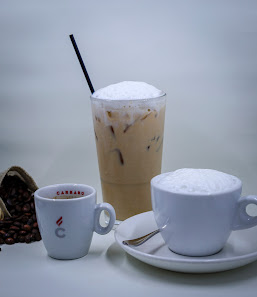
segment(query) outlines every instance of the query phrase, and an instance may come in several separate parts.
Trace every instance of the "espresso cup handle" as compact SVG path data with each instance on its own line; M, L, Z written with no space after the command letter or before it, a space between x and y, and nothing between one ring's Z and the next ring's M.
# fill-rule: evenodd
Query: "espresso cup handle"
M251 204L253 204L257 206L257 196L253 195L248 195L250 196L241 197L238 202L237 205L237 209L234 221L232 228L232 230L237 230L250 228L256 225L257 225L257 216L252 216L248 215L246 211L246 207Z
M104 235L110 232L112 229L116 219L116 216L114 208L108 203L100 203L95 206L95 215L94 226L95 232L97 232L99 234ZM110 219L108 225L105 227L101 226L100 221L100 216L102 211L106 211L109 213Z

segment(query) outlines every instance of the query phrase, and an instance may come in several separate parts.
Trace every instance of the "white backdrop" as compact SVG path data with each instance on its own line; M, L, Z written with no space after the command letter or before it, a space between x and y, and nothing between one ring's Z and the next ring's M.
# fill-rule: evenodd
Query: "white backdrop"
M168 97L166 116L163 161L163 172L185 167L212 168L236 175L244 181L243 194L257 193L257 26L257 1L187 1L183 0L137 1L100 0L94 1L74 1L2 0L0 8L0 172L13 164L23 166L34 178L39 186L62 182L75 182L91 184L101 193L89 98L90 93L69 38L69 34L73 33L89 72L95 89L124 80L134 80L145 81L165 91Z

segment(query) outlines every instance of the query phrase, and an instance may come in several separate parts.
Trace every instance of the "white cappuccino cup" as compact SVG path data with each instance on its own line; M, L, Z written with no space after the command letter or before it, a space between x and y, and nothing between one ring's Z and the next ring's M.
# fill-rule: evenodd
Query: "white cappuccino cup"
M206 256L214 254L220 251L224 246L228 238L232 231L242 229L246 229L257 225L257 216L253 217L247 214L246 208L249 204L253 204L257 205L257 196L252 196L241 197L242 183L237 177L214 170L206 169L181 169L176 171L162 174L155 177L151 180L151 186L152 204L155 220L162 236L169 249L176 253L188 256Z

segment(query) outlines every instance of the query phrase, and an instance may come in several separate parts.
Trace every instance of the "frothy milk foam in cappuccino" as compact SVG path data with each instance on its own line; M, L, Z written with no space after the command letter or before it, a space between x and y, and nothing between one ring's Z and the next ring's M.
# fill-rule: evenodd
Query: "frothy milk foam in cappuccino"
M91 97L91 102L99 167L104 202L108 202L114 206L118 220L123 220L131 216L151 209L150 179L161 172L162 151L165 108L166 101L165 97L165 93L151 85L143 82L129 81L125 81L117 84L110 85L95 92Z
M232 189L240 185L241 181L237 177L218 171L210 169L199 169L183 168L185 169L180 169L173 172L165 173L157 177L156 181L161 187L176 193L190 194L209 195L228 190Z

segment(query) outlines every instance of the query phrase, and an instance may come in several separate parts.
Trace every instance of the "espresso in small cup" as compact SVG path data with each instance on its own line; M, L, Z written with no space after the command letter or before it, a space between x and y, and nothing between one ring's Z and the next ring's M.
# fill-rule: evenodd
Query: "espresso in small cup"
M91 186L80 184L58 184L54 185L48 186L39 189L34 193L37 219L41 235L46 249L49 256L58 259L74 259L82 257L88 253L92 240L93 232L103 235L111 231L116 219L115 211L111 205L107 203L96 204L96 190ZM102 211L108 212L110 219L106 227L101 226L99 219Z
M58 196L50 197L53 199L73 199L81 197L84 197L80 195L60 195Z
M190 256L206 256L214 254L220 251L224 246L230 234L234 230L245 229L257 225L257 217L249 216L246 211L247 205L252 204L257 205L257 196L251 196L241 197L242 185L241 180L234 176L214 170L208 169L193 169L185 168L155 176L151 181L151 185L152 205L156 222L159 229L164 240L170 249L179 254Z

